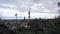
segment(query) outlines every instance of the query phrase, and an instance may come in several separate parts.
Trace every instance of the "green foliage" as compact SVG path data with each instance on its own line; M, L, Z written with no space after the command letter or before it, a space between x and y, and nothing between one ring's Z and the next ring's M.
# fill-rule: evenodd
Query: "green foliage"
M44 33L47 34L60 34L60 18L57 18L53 20L48 21L50 22L48 26L49 27L45 29Z
M30 28L20 27L18 29L19 33L18 31L18 34L60 34L60 16L59 18L53 19L43 20L45 19L37 19L31 20L29 24L30 26ZM16 34L16 30L10 30L4 25L0 25L0 34ZM44 26L45 28L46 29L43 28ZM46 24L46 22L47 22L47 23ZM42 26L41 27L41 25L42 25ZM7 29L7 30L6 31L6 29Z
M24 27L20 27L19 26L18 31L23 32L23 31L27 31L28 29Z

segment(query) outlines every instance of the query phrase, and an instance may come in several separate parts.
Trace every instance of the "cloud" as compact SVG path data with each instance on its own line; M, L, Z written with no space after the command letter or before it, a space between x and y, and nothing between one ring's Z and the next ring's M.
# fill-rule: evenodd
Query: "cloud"
M16 9L17 6L16 5L8 4L0 4L0 8L5 8Z
M28 18L27 16L28 16L28 13L27 12L29 11L29 6L32 9L30 10L32 14L31 14L32 18L35 18L36 17L36 18L42 17L42 18L52 18L52 17L55 17L58 12L57 12L57 3L59 2L57 0L0 0L0 12L3 12L3 15L4 17L10 17L11 16L11 17L16 17L14 16L15 15L15 13L18 13L18 15L20 18L21 16L23 17L26 16L26 18ZM40 14L42 14L41 16ZM35 16L38 15L38 16ZM48 14L48 13L50 13ZM45 15L45 14L47 14ZM40 15L40 16L39 15ZM50 16L49 16L50 15Z
M33 3L40 3L41 0L29 0Z

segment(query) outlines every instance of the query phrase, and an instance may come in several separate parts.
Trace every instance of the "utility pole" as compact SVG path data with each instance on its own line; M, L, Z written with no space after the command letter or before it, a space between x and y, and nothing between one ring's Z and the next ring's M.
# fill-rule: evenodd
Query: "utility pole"
M60 2L58 2L58 11L60 17Z
M18 25L17 18L17 14L15 14L16 18L16 34L18 34Z

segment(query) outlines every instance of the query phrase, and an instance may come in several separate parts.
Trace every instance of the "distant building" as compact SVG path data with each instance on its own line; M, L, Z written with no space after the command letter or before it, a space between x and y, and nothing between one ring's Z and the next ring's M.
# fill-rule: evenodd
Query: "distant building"
M30 19L30 22L29 19L24 19L26 20L22 19L24 20L18 20L17 22L20 28L21 27L30 28L32 23L35 23L39 25L39 27L46 27L48 25L45 25L50 23L48 22L52 19L46 20L48 19ZM10 28L8 29L13 29L11 30L16 29L16 19L12 19L10 20L3 20L6 26Z
M7 27L9 27L9 29L15 29L16 27L16 19L13 19L9 20L2 20L6 22L4 22ZM21 27L26 27L27 29L28 25L28 19L24 20L18 20L18 22L17 22L20 28Z

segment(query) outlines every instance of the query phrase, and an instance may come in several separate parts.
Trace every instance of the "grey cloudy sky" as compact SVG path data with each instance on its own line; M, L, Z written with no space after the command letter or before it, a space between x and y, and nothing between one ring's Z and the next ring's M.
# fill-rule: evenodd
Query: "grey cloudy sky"
M25 15L26 19L28 16L29 6L31 10L30 9L31 13L31 18L40 18L38 17L45 18L53 18L58 15L58 14L57 10L58 6L57 7L58 3L60 0L0 0L0 15L4 18L15 18L14 14L17 13L19 17L23 18ZM37 15L39 16L36 16Z

